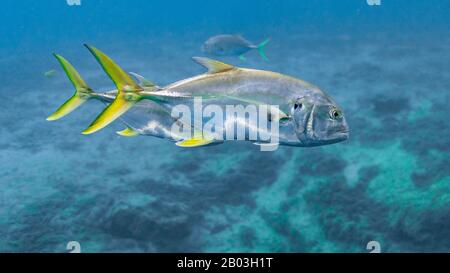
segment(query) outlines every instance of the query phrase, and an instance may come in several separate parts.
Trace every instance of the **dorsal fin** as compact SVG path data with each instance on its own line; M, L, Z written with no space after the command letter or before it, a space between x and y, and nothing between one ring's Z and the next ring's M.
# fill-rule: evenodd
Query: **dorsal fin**
M144 77L138 74L133 72L128 72L138 80L138 84L143 87L154 87L157 85L152 82Z
M191 57L194 61L208 69L208 73L212 74L217 73L224 72L235 68L234 66L215 60L210 59L205 57Z
M237 38L241 38L244 39L242 34L240 33L236 33L232 35Z

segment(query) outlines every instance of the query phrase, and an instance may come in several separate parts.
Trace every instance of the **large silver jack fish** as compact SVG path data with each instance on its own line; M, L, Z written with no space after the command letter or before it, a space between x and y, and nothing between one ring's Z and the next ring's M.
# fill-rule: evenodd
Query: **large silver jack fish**
M276 113L268 112L269 123L274 121L270 116L277 117L278 133L278 143L282 145L309 147L335 143L346 140L350 134L343 112L331 98L317 87L300 79L269 71L241 68L206 58L193 56L193 60L208 69L207 73L176 82L164 87L160 87L136 73L130 73L134 79L105 54L96 48L86 45L115 85L117 89L102 93L96 93L89 87L70 63L60 55L54 54L75 88L75 94L46 119L50 121L60 119L90 99L100 100L108 105L82 133L91 134L103 128L118 118L126 125L126 129L117 133L123 136L148 135L171 140L181 147L194 147L218 144L224 142L204 135L200 128L193 127L193 136L187 137L172 130L173 125L182 121L172 115L172 110L182 104L192 107L196 98L203 98L203 106L214 105L225 108L226 105L278 105ZM250 131L260 129L248 126L245 140L264 145L267 140L249 139Z

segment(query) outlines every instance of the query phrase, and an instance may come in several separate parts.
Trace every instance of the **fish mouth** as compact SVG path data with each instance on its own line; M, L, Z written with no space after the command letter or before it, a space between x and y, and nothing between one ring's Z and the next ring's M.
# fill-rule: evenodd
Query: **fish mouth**
M349 131L342 131L334 133L331 137L332 140L339 141L344 141L348 139L349 137Z
M345 141L349 138L349 131L340 131L334 133L323 139L313 138L306 138L301 139L302 142L304 146L311 146L311 147L315 146L319 146L333 144Z
M345 141L349 138L349 132L347 131L339 131L341 132L337 132L331 135L330 136L327 140L325 140L320 144L318 145L324 145L333 144Z

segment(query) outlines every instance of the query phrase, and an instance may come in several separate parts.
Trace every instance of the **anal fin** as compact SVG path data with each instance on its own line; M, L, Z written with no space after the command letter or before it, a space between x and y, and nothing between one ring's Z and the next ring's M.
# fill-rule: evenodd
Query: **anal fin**
M176 142L176 145L180 147L186 148L190 148L197 147L205 146L209 145L213 143L213 140L210 140L201 138L190 138L192 139L188 139Z
M214 143L214 139L210 138L206 138L199 132L195 132L193 137L188 139L183 140L176 142L176 145L180 147L189 148L205 146L209 145L213 143Z
M138 136L139 134L138 132L133 129L129 127L127 127L127 128L121 131L119 131L115 132L119 135L127 137L131 137Z

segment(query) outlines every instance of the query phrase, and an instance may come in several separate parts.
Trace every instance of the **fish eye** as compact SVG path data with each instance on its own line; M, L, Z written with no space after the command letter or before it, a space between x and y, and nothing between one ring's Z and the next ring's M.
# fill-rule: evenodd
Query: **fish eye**
M331 119L335 120L343 118L342 117L342 113L340 109L332 107L334 108L330 109L329 115Z
M294 105L294 110L298 110L297 109L301 110L303 108L303 104L300 102L296 102Z

